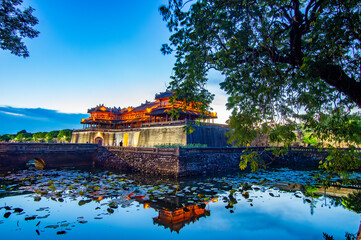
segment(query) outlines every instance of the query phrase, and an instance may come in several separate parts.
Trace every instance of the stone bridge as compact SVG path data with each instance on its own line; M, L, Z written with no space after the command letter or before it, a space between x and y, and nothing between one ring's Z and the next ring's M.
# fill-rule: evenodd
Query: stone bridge
M72 144L50 143L0 143L0 171L5 171L22 169L26 168L26 164L31 160L39 162L47 168L77 167L82 167L93 166L98 156L98 144Z

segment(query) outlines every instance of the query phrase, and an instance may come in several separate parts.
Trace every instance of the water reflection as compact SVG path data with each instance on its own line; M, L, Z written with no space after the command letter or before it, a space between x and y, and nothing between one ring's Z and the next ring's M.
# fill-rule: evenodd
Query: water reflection
M156 236L160 239L172 238L172 232L187 238L208 239L219 237L228 237L248 239L260 238L275 239L283 238L287 239L322 239L322 232L343 238L345 231L356 234L360 220L357 214L359 195L349 198L326 197L321 194L325 191L314 186L313 176L316 172L301 172L284 170L207 178L187 179L157 179L136 175L117 174L109 172L93 172L73 170L60 171L54 170L45 171L25 171L12 174L0 179L0 230L13 239L20 239L30 231L46 239L54 235L63 235L71 239L81 234L90 238L101 237L111 233L132 234L139 237ZM337 194L335 189L332 194Z
M178 233L186 224L195 223L199 218L208 216L210 215L210 211L199 205L193 204L192 204L179 209L171 210L159 210L158 213L158 217L153 218L153 222L166 228L168 228L172 231L176 231Z

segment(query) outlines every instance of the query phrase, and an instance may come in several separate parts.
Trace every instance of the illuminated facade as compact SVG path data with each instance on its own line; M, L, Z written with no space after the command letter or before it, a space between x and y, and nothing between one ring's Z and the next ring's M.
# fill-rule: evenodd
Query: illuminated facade
M227 140L225 134L228 130L227 125L218 124L214 124L213 121L218 115L214 112L202 112L195 109L194 104L187 105L179 101L173 103L169 102L173 92L164 92L155 95L155 101L151 102L147 101L143 104L137 107L117 108L118 107L110 108L100 105L87 111L91 116L86 119L82 119L83 129L73 130L71 143L95 143L104 146L145 147L152 147L167 144L183 145L192 144L203 144L212 147L222 147L227 146ZM192 124L193 130L192 134L187 134L184 130L187 124ZM195 124L194 120L201 120L202 124ZM178 112L173 115L172 112Z
M194 108L192 105L186 105L179 101L170 104L170 97L172 96L172 92L165 92L158 94L156 94L154 102L147 102L135 108L131 107L125 108L108 108L103 105L100 105L87 111L92 115L89 118L80 120L86 130L88 128L113 129L122 129L137 128L154 125L158 123L185 120L195 120L203 117L203 120L211 120L217 118L217 114L214 112L210 112L202 113ZM177 110L178 112L177 117L172 117L171 110Z

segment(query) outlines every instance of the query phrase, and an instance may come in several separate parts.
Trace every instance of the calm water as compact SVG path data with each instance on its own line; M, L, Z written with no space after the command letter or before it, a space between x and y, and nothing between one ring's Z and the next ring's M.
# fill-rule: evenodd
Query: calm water
M298 172L283 169L276 171L264 171L259 173L237 174L217 177L180 180L148 178L140 175L118 174L103 172L94 173L75 170L59 171L55 170L24 172L13 174L1 179L0 202L0 229L3 239L136 239L144 238L175 239L323 239L323 232L332 235L337 239L345 239L345 232L356 234L359 229L361 219L360 214L348 210L343 206L340 198L309 194L298 191L281 190L290 183L314 184L313 176L316 172Z

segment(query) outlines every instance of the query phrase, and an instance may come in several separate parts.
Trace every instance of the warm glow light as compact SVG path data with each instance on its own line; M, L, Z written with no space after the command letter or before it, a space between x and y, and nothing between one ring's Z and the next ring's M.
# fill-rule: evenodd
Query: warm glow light
M149 209L150 207L151 206L147 203L144 203L143 207L145 208L143 209Z
M97 201L98 200L99 201L103 200L103 197L98 197Z
M199 103L195 102L190 103L186 104L185 102L181 101L175 101L171 103L169 101L169 97L165 97L167 98L162 98L162 102L157 99L156 98L156 102L146 102L147 105L140 109L136 108L130 107L125 108L120 111L119 110L113 110L102 105L95 108L91 112L91 117L87 119L82 119L80 123L85 124L90 120L93 120L97 127L114 127L118 130L119 126L114 126L126 123L132 122L136 123L129 127L136 127L144 122L151 122L156 121L157 116L153 119L149 116L155 109L160 109L166 113L175 108L184 111L183 116L179 117L182 119L187 118L187 119L192 118L191 121L196 116L202 114L198 108ZM211 118L217 118L217 112L210 112L206 111L204 116L208 119ZM169 121L165 116L161 114L161 116L158 116L158 120L163 121ZM120 128L127 127L130 125L126 126L120 126ZM113 122L113 120L120 120L118 124L118 121Z

